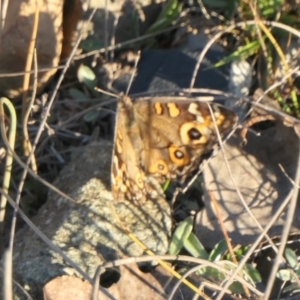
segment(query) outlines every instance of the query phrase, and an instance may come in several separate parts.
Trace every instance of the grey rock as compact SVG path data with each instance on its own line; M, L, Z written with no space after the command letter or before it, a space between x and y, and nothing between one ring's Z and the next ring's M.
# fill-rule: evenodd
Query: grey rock
M122 228L122 225L131 232L149 249L158 254L166 254L171 227L170 208L165 199L158 199L154 203L150 200L138 207L129 201L114 203L110 191L110 164L112 148L112 144L106 141L94 143L74 150L72 161L63 170L54 185L74 199L74 203L51 191L47 202L40 210L37 216L32 220L35 225L76 264L90 277L93 277L97 266L104 262L114 260L126 256L139 256L143 254L143 250L130 238ZM40 299L42 295L42 289L45 283L58 276L65 274L82 276L65 262L63 258L42 241L33 231L26 226L16 235L14 257L14 278L21 284L26 287L34 299ZM24 299L20 290L16 289L16 299Z

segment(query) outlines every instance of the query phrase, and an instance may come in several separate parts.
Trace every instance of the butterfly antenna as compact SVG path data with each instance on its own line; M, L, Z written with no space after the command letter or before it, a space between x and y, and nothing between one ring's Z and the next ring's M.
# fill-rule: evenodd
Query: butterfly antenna
M93 88L97 91L107 95L111 96L115 98L118 98L118 95L111 93L98 87Z
M138 64L140 57L140 53L142 52L138 51L136 59L135 58L134 71L132 73L127 89L125 95L127 96L131 87L132 83L136 73L137 68L137 64Z

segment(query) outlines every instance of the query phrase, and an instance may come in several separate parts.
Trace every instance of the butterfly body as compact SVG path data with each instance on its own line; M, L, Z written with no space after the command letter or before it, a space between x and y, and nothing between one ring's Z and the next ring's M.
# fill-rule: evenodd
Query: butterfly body
M235 113L228 109L215 103L199 102L193 98L183 97L148 97L137 99L134 103L128 96L119 101L116 122L114 150L112 161L112 188L113 196L117 201L127 199L139 202L145 201L151 195L155 197L156 192L161 193L159 184L169 179L184 183L187 177L198 168L203 156L211 151L218 142L216 131L216 125L221 135L230 130L238 120Z

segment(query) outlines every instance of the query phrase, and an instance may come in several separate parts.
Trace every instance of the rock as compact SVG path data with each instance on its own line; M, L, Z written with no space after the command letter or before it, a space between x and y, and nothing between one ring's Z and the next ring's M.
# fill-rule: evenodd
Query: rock
M39 211L38 215L32 220L35 225L76 264L88 277L93 277L97 266L106 261L111 261L121 257L142 255L144 251L126 234L122 227L126 228L132 233L149 249L157 254L166 254L171 227L170 208L165 199L158 199L154 202L148 201L139 207L127 201L118 203L113 202L110 190L110 165L112 146L108 141L95 143L76 149L73 154L73 158L69 165L64 168L54 185L74 199L74 203L53 192L49 193L48 201ZM44 285L52 279L66 274L80 276L58 253L52 250L29 228L25 227L17 233L15 244L14 259L14 278L27 289L34 299L41 299L42 289ZM19 297L14 299L22 299L19 290L15 290ZM116 272L111 274L116 277Z
M39 20L35 46L37 54L38 68L43 69L48 68L48 70L38 72L37 86L38 92L42 90L55 73L61 57L66 58L70 54L72 37L78 20L81 15L81 5L80 0L66 1L65 7L63 0L52 1L32 0L29 1L19 0L9 1L4 27L1 36L0 63L1 74L24 72L33 28L36 5L39 7ZM11 98L19 96L23 91L23 82L24 74L21 75L0 77L0 92ZM63 29L63 7L65 8L64 13L64 17L66 21ZM32 88L33 78L31 75L30 88Z
M249 208L263 228L269 223L272 217L291 190L293 186L291 182L279 167L281 165L290 178L294 178L299 148L299 140L293 128L284 126L279 119L274 126L262 131L259 137L249 132L247 136L248 140L246 147L240 146L242 138L232 138L225 146L225 154L235 181ZM204 171L205 183L205 190L211 190L216 200L226 229L233 244L241 244L246 245L254 242L261 232L244 207L234 187L230 177L221 151L211 160ZM224 238L212 202L207 194L204 195L205 208L198 216L195 227L196 234L205 247L211 248ZM268 233L271 237L280 235L285 221L285 212L280 217L271 228ZM295 216L292 231L299 232L299 222L300 212L298 206Z

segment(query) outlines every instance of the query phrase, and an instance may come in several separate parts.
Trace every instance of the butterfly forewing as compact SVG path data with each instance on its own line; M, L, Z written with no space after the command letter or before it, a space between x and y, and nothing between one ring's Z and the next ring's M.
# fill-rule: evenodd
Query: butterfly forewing
M218 143L216 126L221 136L233 128L237 121L235 113L224 107L214 103L198 102L191 98L172 98L157 97L137 99L134 103L128 97L119 102L116 126L112 170L112 183L113 193L116 200L125 198L138 201L147 199L149 193L153 193L153 189L157 189L156 184L149 186L149 178L156 178L159 182L163 182L167 179L177 180L183 183L192 172L198 168L203 155L209 153Z

